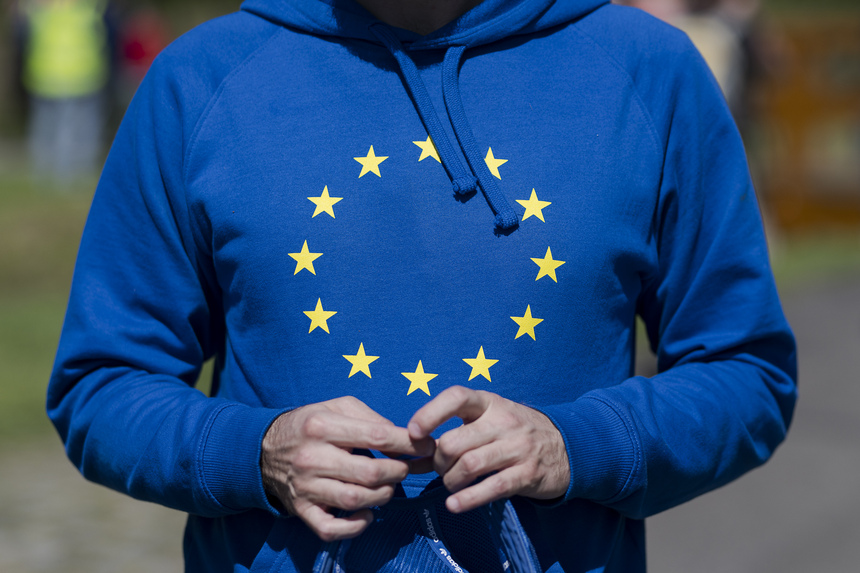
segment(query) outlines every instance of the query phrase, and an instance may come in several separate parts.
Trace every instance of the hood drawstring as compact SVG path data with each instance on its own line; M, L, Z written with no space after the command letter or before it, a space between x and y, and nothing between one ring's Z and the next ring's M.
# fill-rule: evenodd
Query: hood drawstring
M495 215L495 226L505 232L510 232L518 226L519 219L497 185L493 176L482 157L478 146L466 117L460 96L459 83L459 69L461 57L465 51L465 45L448 48L443 62L442 77L443 95L448 115L459 143L472 170L476 175L486 198Z
M479 185L495 217L496 233L507 234L518 228L519 219L500 190L483 160L464 112L459 92L459 65L465 46L449 47L444 59L442 73L443 95L447 113L455 134L471 171L464 166L455 152L437 114L416 65L403 48L393 31L384 24L376 23L370 26L370 30L383 44L396 59L404 78L407 89L439 155L442 163L452 182L454 193L459 198L467 197L475 193Z

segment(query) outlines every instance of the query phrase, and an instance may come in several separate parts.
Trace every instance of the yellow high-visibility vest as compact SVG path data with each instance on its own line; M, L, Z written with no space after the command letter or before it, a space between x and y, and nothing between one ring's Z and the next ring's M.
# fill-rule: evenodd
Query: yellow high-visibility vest
M104 8L100 2L91 0L44 0L29 3L25 8L29 26L28 44L26 48L23 75L24 86L34 95L47 98L77 97L94 93L106 85L109 72L109 57L107 43L107 33L103 18Z

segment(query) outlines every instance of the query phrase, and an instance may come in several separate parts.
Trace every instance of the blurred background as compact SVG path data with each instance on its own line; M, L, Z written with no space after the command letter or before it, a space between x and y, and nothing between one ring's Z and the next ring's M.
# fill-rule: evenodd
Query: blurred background
M860 0L624 0L686 31L714 71L744 136L767 230L775 276L800 348L801 398L789 437L771 462L735 483L649 520L648 541L652 572L855 572L860 570L860 491L860 174ZM84 482L65 458L43 410L44 393L62 321L77 245L104 154L125 108L155 55L170 41L199 22L238 9L236 0L137 1L133 0L0 0L0 572L148 572L181 570L182 515ZM655 368L648 349L642 346L636 368L646 374Z

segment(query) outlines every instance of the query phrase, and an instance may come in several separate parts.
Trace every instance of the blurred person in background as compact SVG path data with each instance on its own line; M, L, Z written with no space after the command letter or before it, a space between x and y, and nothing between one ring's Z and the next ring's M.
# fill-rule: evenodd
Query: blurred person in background
M119 27L117 43L118 51L117 103L123 109L129 104L135 92L155 58L168 43L169 37L169 26L159 10L152 6L146 4L135 8L123 17Z
M30 112L28 137L34 175L64 187L80 177L95 174L102 149L105 108L104 89L108 82L110 73L110 54L107 29L104 18L106 3L101 0L22 0L20 8L24 23L22 82L30 97Z
M762 103L756 100L755 91L766 82L778 77L785 64L787 55L781 32L772 25L767 25L761 17L762 4L760 0L721 0L715 10L725 24L730 27L739 41L741 53L740 70L735 96L730 102L731 108L736 121L745 139L749 129L761 111L760 107Z
M12 0L4 6L9 25L11 54L9 70L5 70L6 80L11 88L10 93L13 99L14 110L18 112L16 117L23 118L28 116L29 104L28 95L23 85L23 64L26 39L27 23L18 0Z
M743 0L733 0L730 6L723 7L724 0L622 0L617 3L629 5L639 8L671 24L685 32L702 55L715 77L734 115L738 116L743 103L745 73L747 68L746 57L743 42L746 29L745 23L757 12L757 3L744 2Z

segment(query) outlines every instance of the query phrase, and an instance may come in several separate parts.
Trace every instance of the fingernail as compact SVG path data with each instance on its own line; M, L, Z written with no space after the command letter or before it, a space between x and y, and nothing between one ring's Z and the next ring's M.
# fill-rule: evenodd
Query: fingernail
M416 422L410 421L407 426L410 436L414 438L419 438L423 437L422 432L420 426Z
M457 498L453 496L449 496L446 502L446 505L449 511L453 513L459 513L461 508L461 504Z

